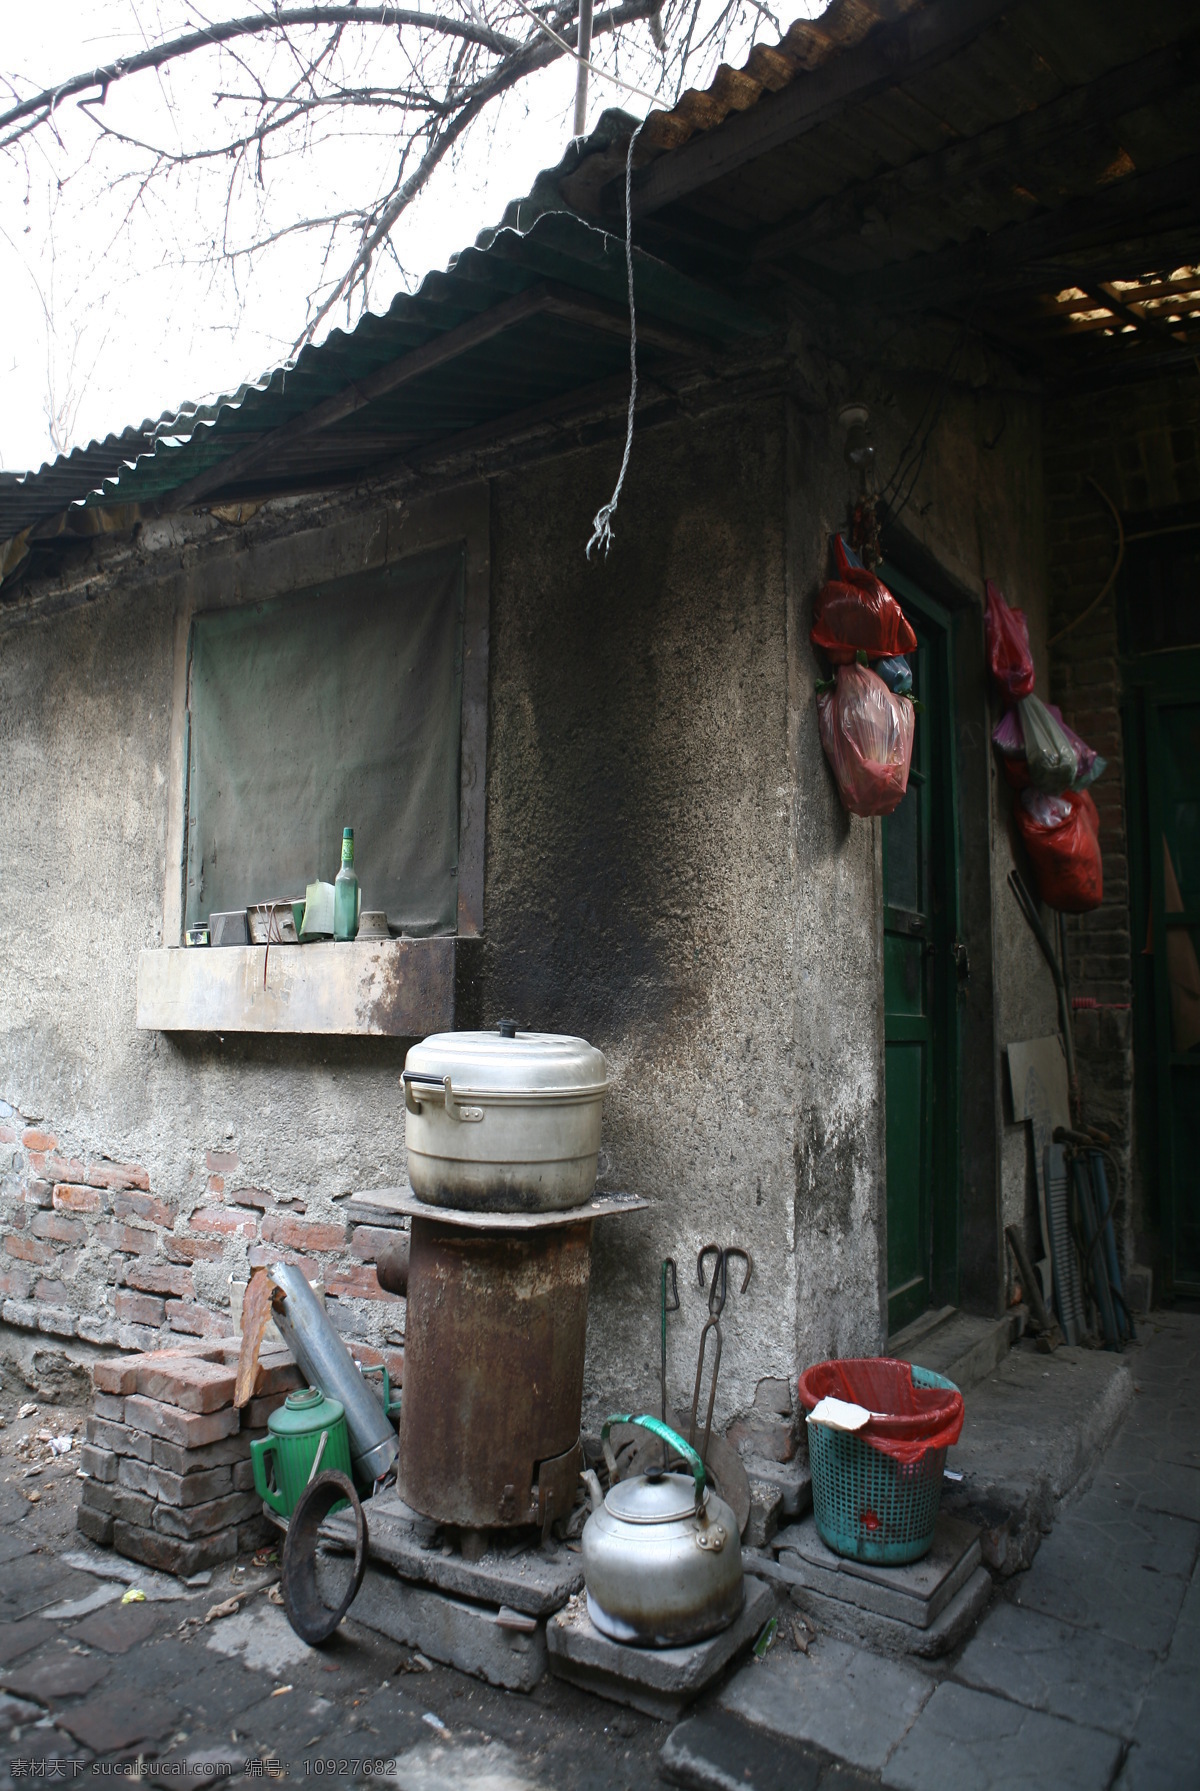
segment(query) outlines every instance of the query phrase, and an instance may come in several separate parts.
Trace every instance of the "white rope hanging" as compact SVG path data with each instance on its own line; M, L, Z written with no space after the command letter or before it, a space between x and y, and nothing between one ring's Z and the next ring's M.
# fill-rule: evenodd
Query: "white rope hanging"
M611 519L617 508L631 453L637 392L636 323L632 245L632 216L631 193L632 167L634 147L646 120L642 120L630 137L627 155L625 190L626 220L625 244L630 322L630 352L631 384L624 451L620 470L611 499L598 511L594 519L593 532L586 549L586 556L590 561L594 548L602 548L606 557L613 541Z

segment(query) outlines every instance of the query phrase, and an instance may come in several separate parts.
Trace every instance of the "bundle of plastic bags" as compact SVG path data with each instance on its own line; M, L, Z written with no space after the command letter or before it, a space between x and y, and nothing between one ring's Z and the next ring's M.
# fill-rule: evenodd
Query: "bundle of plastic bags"
M1069 787L1079 790L1090 787L1107 767L1106 759L1089 746L1065 721L1060 708L1055 704L1042 705L1039 698L1031 697L1006 710L993 732L992 739L1001 756L1008 783L1018 791L1031 785L1053 790ZM1049 720L1049 728L1043 723L1038 731L1052 742L1052 752L1041 754L1036 770L1027 745L1026 716L1032 706ZM1075 766L1074 774L1059 781L1059 774L1066 772L1068 750Z
M810 637L814 645L820 647L835 665L851 663L861 651L872 659L889 659L915 651L917 638L894 595L876 575L860 564L840 534L833 538L838 577L825 583L819 595Z
M893 693L874 671L857 663L838 665L833 689L822 690L817 697L821 743L834 772L843 806L852 814L862 816L892 814L906 793L913 743L914 711L910 698Z
M1100 906L1103 898L1103 877L1097 808L1087 791L1064 790L1061 794L1047 794L1031 787L1023 790L1015 806L1017 822L1032 865L1039 895L1048 906L1064 912L1083 913Z

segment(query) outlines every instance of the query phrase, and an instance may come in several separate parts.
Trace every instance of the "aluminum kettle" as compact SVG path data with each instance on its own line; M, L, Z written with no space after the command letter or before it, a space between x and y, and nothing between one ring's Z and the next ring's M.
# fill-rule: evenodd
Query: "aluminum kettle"
M733 1510L707 1486L701 1456L670 1428L651 1416L614 1415L605 1422L601 1436L613 1483L604 1498L595 1472L585 1473L593 1508L583 1531L582 1552L589 1618L599 1631L619 1642L654 1647L670 1647L693 1642L723 1630L740 1614L743 1602L743 1574L739 1530ZM608 1434L614 1424L639 1424L664 1440L690 1464L692 1474L653 1472L619 1482Z

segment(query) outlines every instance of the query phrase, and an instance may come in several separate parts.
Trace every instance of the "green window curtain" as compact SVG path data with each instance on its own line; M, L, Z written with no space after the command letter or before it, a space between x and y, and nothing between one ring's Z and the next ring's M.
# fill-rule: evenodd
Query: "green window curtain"
M416 936L453 931L456 925L464 575L463 545L458 544L281 598L197 616L193 622L189 678L187 854L187 925L258 902L302 898L307 882L336 876L343 826L353 826L363 909L387 911L390 924Z

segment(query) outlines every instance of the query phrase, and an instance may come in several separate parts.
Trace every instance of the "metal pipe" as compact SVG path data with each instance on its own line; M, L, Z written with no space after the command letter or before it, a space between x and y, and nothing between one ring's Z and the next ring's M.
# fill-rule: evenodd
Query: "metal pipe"
M593 0L580 0L577 48L578 57L574 123L574 137L581 137L585 134L590 50L591 46L593 11Z
M342 1403L347 1423L353 1468L365 1483L373 1483L387 1473L398 1458L398 1435L369 1385L364 1379L302 1272L296 1267L281 1262L270 1266L271 1279L285 1296L282 1307L275 1310L275 1321L296 1361L309 1383Z

